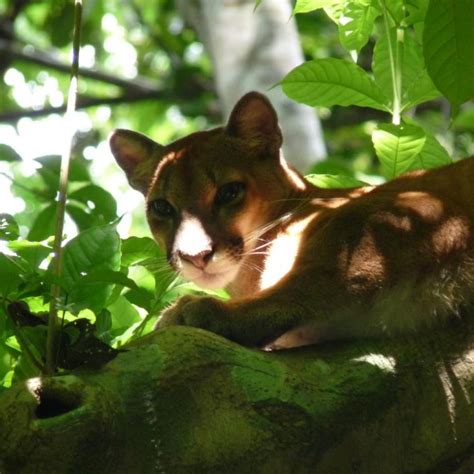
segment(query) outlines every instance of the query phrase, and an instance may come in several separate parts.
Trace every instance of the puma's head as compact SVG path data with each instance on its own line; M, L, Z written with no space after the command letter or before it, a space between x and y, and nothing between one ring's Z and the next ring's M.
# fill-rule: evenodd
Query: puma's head
M205 288L221 288L229 284L236 276L245 257L257 247L267 225L280 215L282 204L296 186L294 181L299 179L297 174L288 169L280 155L282 139L275 111L267 99L260 94L253 92L244 96L236 105L226 127L195 133L165 146L160 145L139 133L117 129L110 138L110 145L115 158L126 174L131 186L145 194L147 218L155 239L165 248L171 265L186 278Z

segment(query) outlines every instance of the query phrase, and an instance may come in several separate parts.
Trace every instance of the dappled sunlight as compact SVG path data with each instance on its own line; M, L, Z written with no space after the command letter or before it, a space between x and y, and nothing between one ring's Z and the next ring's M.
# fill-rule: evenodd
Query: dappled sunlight
M303 232L311 221L315 218L315 213L307 217L297 220L286 227L271 244L268 249L268 255L265 261L265 267L261 275L260 282L260 288L265 289L274 285L279 281L292 269L299 252L301 240L303 236Z
M364 186L362 187L353 189L349 188L345 189L318 189L314 196L311 197L310 202L316 209L324 209L325 208L332 209L340 207L348 203L352 200L359 198L371 192L376 187L372 186Z
M425 221L426 223L434 222L438 222L440 218L442 218L444 211L444 206L442 200L436 196L435 192L403 191L398 193L394 202L395 207L403 210L412 211Z
M451 364L452 371L456 378L458 386L461 390L464 397L466 403L470 405L473 401L470 395L469 390L471 384L470 375L472 368L474 365L474 348L470 347L465 351L464 351L458 359Z
M306 182L301 178L299 174L292 170L288 165L288 164L284 158L282 153L280 153L280 159L279 161L281 166L285 172L288 178L293 184L295 188L301 191L305 191L307 187Z
M389 373L396 373L396 362L395 357L383 355L385 354L369 353L371 354L364 355L353 359L354 362L365 362L379 368L383 371Z
M456 408L457 403L454 389L453 384L450 378L445 366L441 365L438 370L439 381L440 381L443 390L447 408L447 413L449 417L453 435L454 439L458 438L457 437L456 428L456 419L457 415Z
M116 17L113 14L107 13L102 17L102 28L108 35L104 43L104 49L110 54L108 54L105 66L112 71L118 68L125 77L134 78L137 74L136 64L137 56L136 50L127 39L127 30L123 26L119 24Z
M469 223L465 217L451 216L444 220L433 232L431 240L435 251L441 254L455 250L461 250L466 247L471 232Z
M34 377L26 380L26 386L30 394L39 402L40 399L39 394L42 388L43 384L42 379L39 377Z
M4 79L5 83L12 88L12 94L16 102L23 108L37 110L49 105L56 107L62 106L64 102L64 96L59 86L57 78L50 76L45 70L38 73L37 82L31 81L26 82L25 76L16 68L10 68L5 72Z

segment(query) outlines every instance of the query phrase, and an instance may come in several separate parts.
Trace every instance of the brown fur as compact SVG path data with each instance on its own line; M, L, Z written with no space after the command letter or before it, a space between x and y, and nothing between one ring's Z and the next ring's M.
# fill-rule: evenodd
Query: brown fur
M243 97L235 107L227 127L193 134L164 147L134 132L118 130L111 136L111 148L119 164L127 173L130 183L145 194L148 205L147 215L151 230L159 244L165 247L174 268L203 286L225 286L232 297L227 303L208 297L185 297L162 314L157 327L182 324L205 328L244 344L262 346L276 340L275 347L284 347L313 343L321 339L402 333L438 324L451 315L457 315L462 305L471 303L474 297L474 261L472 184L474 180L474 158L439 169L409 173L378 187L329 190L316 188L287 166L280 154L281 137L275 112L265 97L255 92ZM232 182L244 183L244 188L231 203L218 204L223 187ZM156 214L154 203L158 198L172 204L173 216L164 218Z

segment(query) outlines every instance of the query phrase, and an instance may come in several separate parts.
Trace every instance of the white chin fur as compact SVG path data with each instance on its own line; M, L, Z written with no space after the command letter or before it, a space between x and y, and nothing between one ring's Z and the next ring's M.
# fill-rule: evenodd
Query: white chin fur
M203 270L198 269L190 264L183 264L181 271L182 275L186 280L191 281L200 287L206 289L218 289L226 287L236 276L238 272L239 266L238 264L229 264L225 270L221 271L215 271L211 268L207 268Z

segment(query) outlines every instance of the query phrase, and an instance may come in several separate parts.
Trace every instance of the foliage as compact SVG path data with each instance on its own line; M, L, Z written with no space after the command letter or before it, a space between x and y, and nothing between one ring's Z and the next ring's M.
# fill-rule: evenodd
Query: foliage
M473 2L414 0L296 0L294 14L323 9L338 27L341 44L351 53L351 59L324 58L308 61L292 70L280 83L284 91L291 99L312 106L355 106L389 112L392 123L380 123L372 130L372 142L385 176L390 178L412 169L434 167L449 163L451 159L447 151L414 115L414 108L444 95L452 104L452 116L456 118L461 104L474 97L474 51L472 47L472 27L467 19L474 13ZM372 49L371 74L355 62L370 41Z

